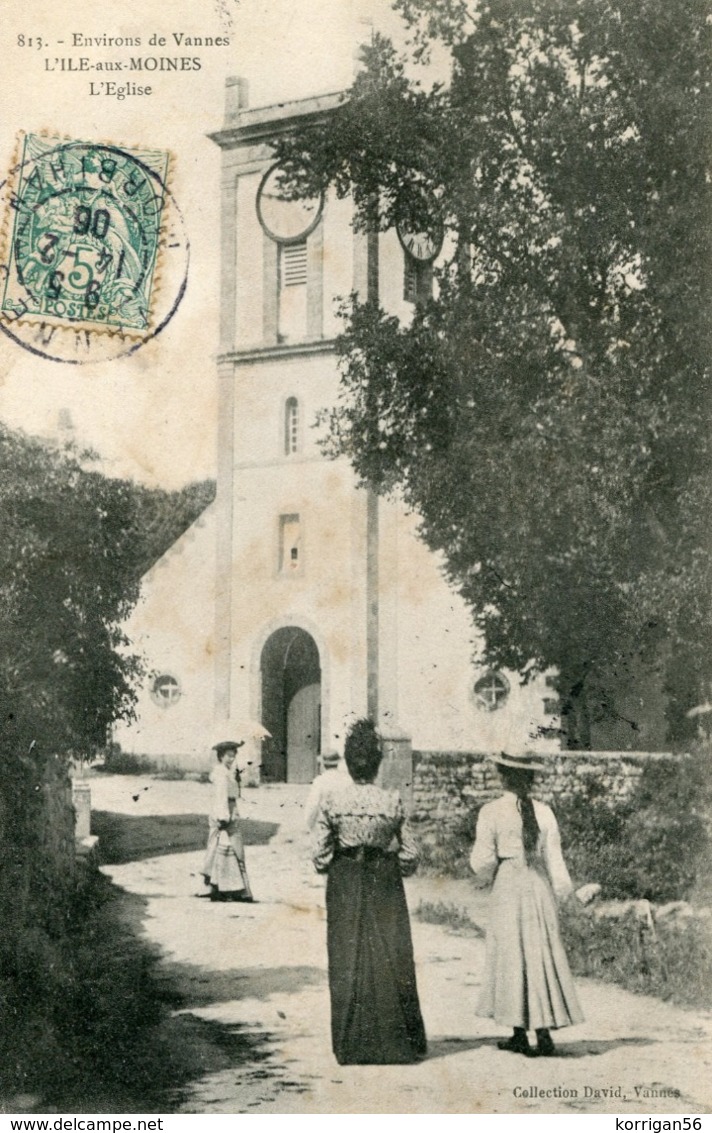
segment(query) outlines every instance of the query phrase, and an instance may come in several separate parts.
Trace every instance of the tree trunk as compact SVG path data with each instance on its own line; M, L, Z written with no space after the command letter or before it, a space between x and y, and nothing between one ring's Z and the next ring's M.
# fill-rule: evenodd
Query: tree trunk
M591 727L586 685L588 671L584 669L575 674L562 674L560 680L561 722L566 750L591 750Z

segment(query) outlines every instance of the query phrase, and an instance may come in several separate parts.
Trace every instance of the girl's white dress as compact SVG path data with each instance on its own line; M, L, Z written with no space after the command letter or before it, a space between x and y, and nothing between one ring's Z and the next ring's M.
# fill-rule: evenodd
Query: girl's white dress
M237 803L238 787L234 770L217 761L210 774L212 789L211 807L208 818L209 832L202 872L207 883L216 888L219 893L235 893L245 889L239 859L244 852L237 824ZM220 822L228 823L227 828L220 829Z
M494 1018L500 1025L527 1029L558 1028L584 1021L559 930L556 898L562 899L572 892L572 884L562 855L558 825L552 809L538 800L532 800L540 834L534 863L527 864L523 845L522 820L515 793L507 791L499 798L483 806L479 814L475 843L469 863L480 885L494 880L486 942L485 970L477 1014Z

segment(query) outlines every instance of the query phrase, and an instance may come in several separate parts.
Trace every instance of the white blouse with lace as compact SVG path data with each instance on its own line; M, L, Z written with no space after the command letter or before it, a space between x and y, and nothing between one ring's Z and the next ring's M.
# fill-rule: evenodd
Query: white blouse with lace
M417 868L419 854L410 832L401 798L397 791L386 791L373 784L351 783L327 793L323 798L315 829L313 852L313 861L317 872L326 873L338 849L352 849L362 846L397 853L402 876L409 876Z

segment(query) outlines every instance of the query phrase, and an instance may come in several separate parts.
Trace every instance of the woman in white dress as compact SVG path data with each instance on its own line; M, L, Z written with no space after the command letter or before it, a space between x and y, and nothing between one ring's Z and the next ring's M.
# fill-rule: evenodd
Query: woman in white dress
M208 818L209 824L209 834L202 872L206 885L210 886L210 899L214 901L241 901L252 902L253 898L246 869L244 843L238 826L237 801L240 793L239 774L234 766L238 750L242 743L237 741L224 741L215 745L216 762L211 772L212 794L211 807Z
M501 1049L533 1056L549 1056L556 1053L550 1030L584 1021L560 935L556 901L565 899L574 891L561 851L558 823L550 807L530 796L535 772L544 768L534 757L502 754L495 760L504 790L503 796L481 807L470 864L479 884L486 885L494 879L486 944L486 957L482 991L476 1012L514 1030L512 1036L498 1044ZM536 1031L536 1047L529 1045L527 1031Z

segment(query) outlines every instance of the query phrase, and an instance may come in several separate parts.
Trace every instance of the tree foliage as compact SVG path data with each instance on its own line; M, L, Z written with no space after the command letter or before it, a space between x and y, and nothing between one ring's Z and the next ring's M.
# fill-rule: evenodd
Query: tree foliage
M136 570L140 576L146 573L180 536L199 516L215 497L215 481L205 480L190 483L177 490L151 488L135 483L131 485L134 511L133 528L136 541Z
M711 17L708 0L486 0L398 0L413 33L412 54L423 59L435 38L452 53L451 81L446 85L421 86L389 42L375 36L349 97L325 123L308 125L278 145L294 193L334 187L339 196L353 195L358 225L443 225L446 237L433 300L420 304L407 325L381 308L373 295L344 303L341 400L331 418L331 451L349 456L361 477L384 493L397 488L422 519L421 532L429 547L440 550L484 637L488 661L527 673L557 666L570 743L587 745L592 715L616 717L615 687L634 680L645 667L668 672L678 726L710 677L710 486L709 385L711 235L708 161Z
M141 488L126 480L108 479L90 468L80 455L59 450L0 426L0 511L3 533L0 545L0 705L7 750L12 751L11 736L34 740L51 752L87 751L104 742L108 725L119 716L130 714L140 667L120 626L137 599L140 576L204 507L211 492L210 484L189 486L180 493L168 493Z
M556 808L563 835L565 856L575 882L594 881L601 883L605 898L644 898L660 902L686 899L707 901L709 895L712 846L709 830L709 817L712 805L712 784L710 780L710 750L708 745L697 745L692 754L646 764L631 797L614 801L601 778L591 776L580 794L560 801Z

